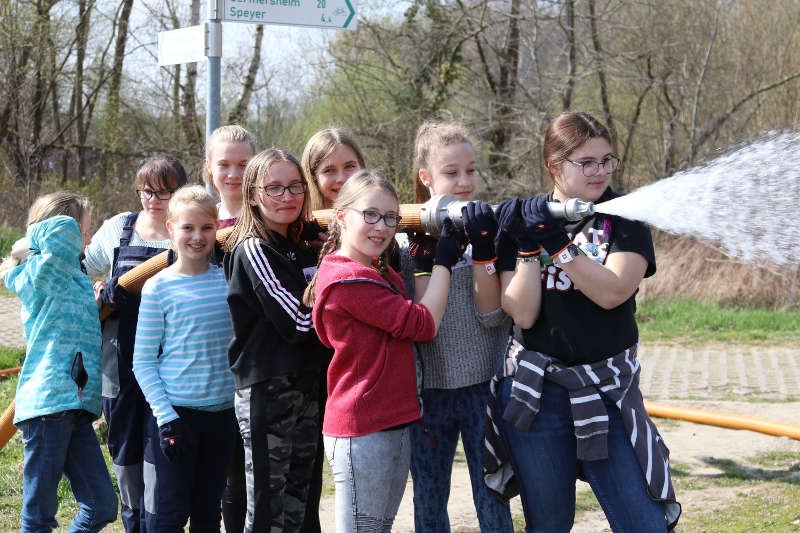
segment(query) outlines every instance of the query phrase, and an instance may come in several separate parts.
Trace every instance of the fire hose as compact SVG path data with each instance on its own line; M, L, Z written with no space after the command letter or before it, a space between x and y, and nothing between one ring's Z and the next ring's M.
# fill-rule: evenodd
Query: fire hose
M777 436L785 436L800 441L800 426L787 424L750 417L645 402L646 411L651 417L677 419L702 424L733 429L742 429ZM432 235L438 235L445 218L450 218L456 227L464 228L460 209L466 204L449 195L436 195L424 204L401 204L399 211L402 218L402 225L418 231L423 231ZM169 254L165 251L143 262L120 277L118 283L129 292L139 293L145 281L167 266ZM570 199L563 203L551 202L548 206L554 217L570 220L579 220L594 213L594 205L590 202L583 202L577 199ZM17 429L13 424L15 402L12 401L0 418L0 450L4 447ZM322 227L327 229L334 215L334 209L313 211L313 216ZM222 243L233 228L226 228L217 232L217 241ZM107 317L113 310L105 305L100 312L101 321ZM10 374L17 373L19 369L0 370L0 378L4 377L3 372Z

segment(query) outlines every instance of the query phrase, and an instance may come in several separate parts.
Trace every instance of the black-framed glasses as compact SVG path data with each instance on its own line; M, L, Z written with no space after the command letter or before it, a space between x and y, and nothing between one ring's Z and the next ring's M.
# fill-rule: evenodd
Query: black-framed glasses
M286 186L274 184L263 186L256 186L255 188L263 191L267 196L274 197L280 197L288 190L290 194L295 195L303 194L307 189L306 183L297 181L299 182L293 182Z
M161 190L157 191L149 190L144 190L136 190L137 194L142 198L151 199L155 195L157 199L162 200L169 200L172 196L176 190Z
M346 208L360 213L364 217L364 222L368 224L377 224L382 218L386 227L396 227L403 217L395 213L390 213L382 214L378 211L369 209L365 210L361 210L351 207Z
M565 157L565 160L571 163L582 167L582 172L585 177L591 177L597 174L602 166L605 171L612 172L618 168L620 160L614 156L609 156L599 161L574 161Z

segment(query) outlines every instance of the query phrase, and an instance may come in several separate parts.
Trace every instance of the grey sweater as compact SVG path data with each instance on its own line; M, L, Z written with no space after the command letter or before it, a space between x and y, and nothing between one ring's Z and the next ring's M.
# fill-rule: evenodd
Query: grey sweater
M424 368L423 388L455 389L489 381L501 369L512 320L500 308L484 314L476 309L473 298L473 267L471 257L471 247L468 246L461 261L453 268L449 294L445 314L437 334L432 342L418 345ZM408 236L399 232L395 237L400 247L402 273L410 298L414 295L413 265L408 250Z

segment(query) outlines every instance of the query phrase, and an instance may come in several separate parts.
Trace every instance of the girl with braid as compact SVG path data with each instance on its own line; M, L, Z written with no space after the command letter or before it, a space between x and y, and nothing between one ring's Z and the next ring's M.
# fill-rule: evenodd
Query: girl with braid
M386 251L400 222L398 198L392 185L374 171L362 170L351 177L342 187L334 204L335 216L329 229L329 237L321 252L320 267L305 294L306 305L312 305L315 328L323 344L335 350L328 371L328 396L322 431L326 455L333 472L336 493L335 512L337 533L390 531L405 488L410 460L409 427L420 418L420 407L417 400L412 342L429 342L435 335L444 313L452 268L462 254L465 238L463 232L455 232L447 219L435 253L432 274L425 293L417 303L408 300L401 278L389 265Z

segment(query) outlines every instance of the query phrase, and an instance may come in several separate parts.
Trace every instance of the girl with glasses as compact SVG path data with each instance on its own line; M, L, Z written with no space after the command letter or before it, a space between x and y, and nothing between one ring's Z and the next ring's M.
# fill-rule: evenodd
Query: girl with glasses
M229 349L229 361L236 389L234 406L244 444L247 509L244 531L299 531L303 523L319 433L319 388L321 367L331 354L317 339L311 317L311 309L302 303L302 294L316 269L317 255L302 243L300 236L306 211L306 184L299 162L285 150L268 149L250 159L242 176L243 206L242 213L224 244L223 266L229 286L228 299L235 334Z
M636 358L638 332L635 317L635 295L642 280L656 271L652 239L646 224L600 213L566 225L550 215L546 202L577 198L598 203L618 196L610 187L611 172L616 166L615 143L606 127L586 113L566 112L553 119L544 136L543 159L553 185L552 193L522 201L515 199L502 202L498 210L500 249L517 258L516 269L501 273L502 306L522 330L522 346L511 351L505 373L493 379L490 411L500 435L488 430L485 462L487 485L506 498L513 496L515 484L521 498L529 532L568 532L573 525L575 509L575 480L579 474L590 483L614 533L664 533L675 526L680 512L669 475L669 452L645 409L638 386L639 364Z
M83 263L88 275L94 279L103 278L106 282L96 282L95 287L105 304L113 308L114 312L103 321L103 412L109 428L108 445L120 491L122 518L126 533L137 533L145 528L139 524L145 520L143 503L145 472L153 472L152 465L144 468L144 424L151 414L132 371L132 361L140 298L118 285L118 277L142 262L170 248L171 244L166 224L168 203L173 193L187 182L186 172L180 162L170 155L160 154L146 160L136 173L134 187L142 207L141 211L121 213L105 221L86 248Z
M400 218L398 198L392 184L374 171L361 170L343 185L334 204L335 216L329 228L329 237L322 250L319 270L306 291L305 302L313 307L313 318L317 333L324 344L335 349L328 371L328 397L322 430L326 456L333 472L336 493L335 512L337 533L390 531L406 485L410 460L409 428L420 419L420 408L417 398L412 342L428 342L435 335L444 314L452 268L463 251L465 237L447 221L434 255L434 268L425 294L417 304L408 299L401 278L388 264L387 248L392 241Z

